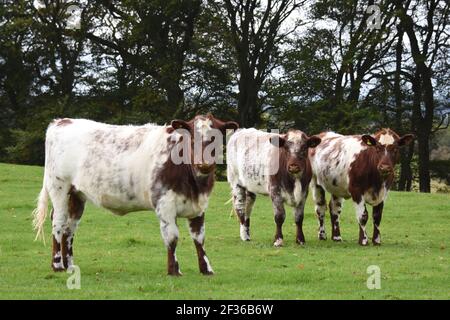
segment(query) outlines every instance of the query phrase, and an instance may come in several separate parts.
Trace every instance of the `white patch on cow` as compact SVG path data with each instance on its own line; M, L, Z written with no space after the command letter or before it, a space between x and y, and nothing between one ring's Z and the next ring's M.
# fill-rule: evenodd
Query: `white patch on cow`
M395 140L395 139L392 134L387 133L385 134L380 135L379 139L379 143L383 145L390 145L394 144Z
M304 199L304 194L303 192L301 182L299 177L295 181L294 185L294 189L292 193L289 193L282 189L281 194L284 201L290 206L295 207L299 205Z
M178 263L178 272L181 276L183 273L181 271L181 267L180 269L179 264L177 258L176 253L173 254L174 258L174 261Z
M371 188L366 192L364 194L364 201L369 204L373 206L376 206L383 202L387 199L389 189L386 187L386 183L383 183L381 188L378 193L374 194L373 189Z
M199 194L197 201L192 201L192 199L188 198L181 194L176 193L172 190L168 190L160 199L159 202L164 204L164 210L157 210L165 212L161 214L167 214L174 217L194 218L206 211L208 204L209 198L208 194Z
M194 122L195 128L197 133L201 136L203 141L205 141L209 140L209 133L211 132L213 123L211 123L213 122L209 119L196 118Z
M205 262L206 262L207 267L207 271L211 273L213 273L214 272L209 261L208 257L205 254L204 257L203 256Z
M299 152L303 138L301 133L297 131L289 131L287 134L287 141L290 142L291 142L290 152L295 153Z
M274 242L274 246L277 247L282 247L283 245L283 239L279 238Z
M248 227L244 226L246 225L240 224L240 239L241 237L242 241L246 241L250 240L250 238L248 234Z
M360 227L363 231L364 235L364 239L363 239L361 244L363 245L367 245L368 241L368 237L366 231L366 226L361 225L359 222L364 214L365 214L366 210L365 203L363 199L362 201L358 203L354 202L355 207L356 215L357 220Z

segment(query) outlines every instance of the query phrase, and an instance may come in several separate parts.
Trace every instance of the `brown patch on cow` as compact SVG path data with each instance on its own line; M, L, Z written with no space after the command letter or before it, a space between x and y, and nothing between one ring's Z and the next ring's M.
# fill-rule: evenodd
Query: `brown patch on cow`
M380 160L380 155L377 154L376 147L368 147L367 149L363 150L356 156L354 161L351 163L349 173L349 191L354 201L358 203L362 200L364 193L370 190L374 194L378 194L381 189L384 182L386 183L386 187L389 188L392 184L394 179L394 175L393 173L385 179L382 178L377 168Z
M384 205L384 203L383 202L378 205L373 207L373 222L374 226L373 233L372 241L373 245L379 245L381 244L380 235L380 230L379 230L382 217L382 213Z
M196 248L198 259L199 269L202 274L209 275L213 274L212 272L208 271L208 266L206 261L205 260L206 253L203 247L203 243L201 243L194 239L194 243ZM201 231L202 228L204 224L204 212L201 216L191 219L189 219L189 225L191 233L196 234L198 235Z
M61 255L63 263L63 266L66 270L68 267L68 261L69 249L68 236L65 232L62 236L61 245Z
M192 200L196 201L201 193L209 195L214 184L214 174L215 164L174 164L170 157L169 158L157 174L154 180L156 186L160 181L163 189L172 190L176 193L181 194ZM172 134L177 129L183 129L188 130L193 138L196 120L211 120L211 128L220 130L224 133L226 129L238 129L237 123L231 121L225 122L216 118L211 114L205 115L198 115L189 121L177 120L173 120L170 127L165 128L167 133ZM152 188L152 203L154 207L161 196L161 186ZM168 136L168 147L167 151L169 154L176 143ZM211 142L207 142L202 145L204 149ZM192 152L195 148L191 148L191 159L194 158ZM195 140L192 139L192 146ZM203 175L198 175L199 171Z
M74 122L70 119L66 118L62 119L57 119L55 120L56 126L66 126L71 124Z
M69 214L70 218L77 220L79 220L81 217L83 213L85 205L85 201L81 199L77 191L73 185L72 185L69 191L69 204L68 202L69 208Z
M296 227L296 243L299 244L304 245L305 243L305 237L303 232L302 227L304 216L304 214L298 214L300 215L296 215L296 221L295 219Z
M284 190L285 190L289 193L293 192L295 186L295 182L298 178L294 176L288 172L288 167L289 151L285 148L280 148L278 153L279 157L278 162L279 167L277 172L273 175L270 176L270 181L271 185L276 185L280 186ZM302 187L302 190L306 190L308 187L312 177L312 171L310 161L308 157L306 157L301 160L303 163L302 171L302 175L300 179Z
M179 265L175 258L175 253L177 242L177 240L175 240L169 245L168 252L168 261L167 265L168 269L168 275L175 276L181 276L180 270L179 269Z
M54 235L52 237L52 259L51 266L53 270L53 271L58 272L66 270L63 268L56 268L54 265L54 263L60 263L61 261L61 257L54 258L58 252L61 252L61 247L60 243L58 243Z
M200 194L210 194L214 184L214 171L212 171L207 175L198 176L194 170L193 165L187 164L174 164L170 158L170 157L156 175L152 189L152 203L155 208L162 192L161 188L164 188L168 190L173 190L175 193L184 195L187 198L196 201ZM159 181L163 185L155 188Z

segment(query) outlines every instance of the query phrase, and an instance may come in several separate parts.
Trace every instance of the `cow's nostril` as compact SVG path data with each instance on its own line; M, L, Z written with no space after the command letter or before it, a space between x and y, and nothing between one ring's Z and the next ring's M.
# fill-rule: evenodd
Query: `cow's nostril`
M290 165L288 169L290 171L288 172L295 173L296 173L300 171L300 168L298 166L294 165Z
M392 171L391 167L388 165L383 165L379 166L379 171L383 173L388 173Z

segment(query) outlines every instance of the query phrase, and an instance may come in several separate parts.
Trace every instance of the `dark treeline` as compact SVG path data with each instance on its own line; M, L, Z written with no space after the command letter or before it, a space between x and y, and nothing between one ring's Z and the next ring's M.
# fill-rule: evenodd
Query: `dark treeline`
M400 134L412 132L417 138L414 144L402 151L397 189L411 191L413 180L417 178L421 192L430 192L430 175L448 178L449 162L438 158L436 170L430 156L437 131L448 127L450 75L449 71L449 2L432 0L408 1L395 0L383 1L209 0L145 0L59 1L53 0L15 1L1 0L0 5L0 161L42 165L44 158L43 142L46 127L51 119L61 117L83 117L116 124L166 123L174 118L189 118L198 113L212 112L216 117L237 121L244 127L278 128L284 130L294 126L310 134L331 130L346 134L373 132L380 127L390 127Z

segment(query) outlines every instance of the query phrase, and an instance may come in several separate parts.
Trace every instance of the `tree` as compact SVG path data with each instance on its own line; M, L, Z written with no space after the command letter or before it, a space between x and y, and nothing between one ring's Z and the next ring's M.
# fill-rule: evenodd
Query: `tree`
M432 0L422 1L418 1L412 4L412 1L405 2L396 0L395 5L397 14L401 22L401 27L408 36L412 58L415 66L415 70L412 82L413 91L415 95L413 107L413 121L415 125L418 144L419 166L419 188L421 192L430 192L431 188L430 183L430 138L434 129L435 112L434 93L432 80L433 74L433 68L436 58L444 47L448 46L449 35L446 31L448 23L449 8L450 4L446 1L438 1ZM425 24L415 23L411 15L410 10L425 14ZM424 5L424 9L419 7Z
M166 114L175 117L182 115L184 104L184 94L181 84L186 55L191 45L195 24L201 9L202 0L160 0L142 1L134 0L125 2L109 0L102 0L101 5L102 13L98 23L102 26L108 25L106 30L100 34L89 32L87 37L110 53L110 49L118 55L125 66L134 70L142 82L149 81L148 77L157 82L158 87L163 90L167 100L164 109Z
M258 124L261 111L261 102L258 95L264 82L278 64L277 59L283 42L292 30L283 31L281 27L283 23L291 14L295 10L304 2L292 0L267 1L265 5L259 0L247 0L243 1L231 0L213 2L219 12L225 12L228 18L229 34L225 34L225 39L229 41L233 46L239 72L238 89L239 87L238 102L239 123L243 127L250 127Z

